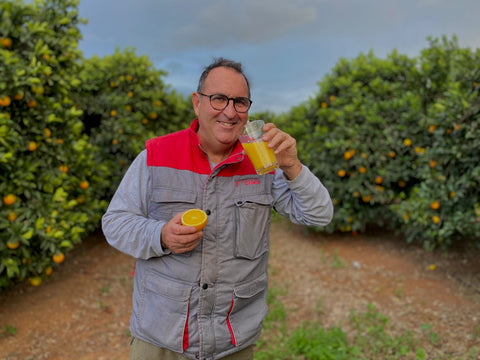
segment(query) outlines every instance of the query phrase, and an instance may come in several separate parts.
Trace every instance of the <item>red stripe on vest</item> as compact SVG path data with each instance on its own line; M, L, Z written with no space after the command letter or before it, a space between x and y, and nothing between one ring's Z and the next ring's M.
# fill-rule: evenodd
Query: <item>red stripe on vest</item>
M212 172L207 155L202 151L198 136L196 132L198 128L198 118L192 122L190 128L181 131L151 139L146 142L147 156L147 166L162 167L166 167L179 170L188 170L200 174L204 174L208 175ZM238 141L232 153L223 163L229 163L230 165L224 168L217 176L230 177L236 175L248 175L256 173L250 160L242 153L243 149Z
M233 309L234 303L234 297L232 294L232 300L231 305L229 311L227 315L227 324L231 337L231 341L234 346L237 346L236 341L231 324L230 319L230 315Z
M184 333L183 338L183 349L184 353L185 351L188 347L189 343L189 339L188 326L189 320L188 322L189 316L190 307L190 303L189 301L188 305L186 322L185 323Z

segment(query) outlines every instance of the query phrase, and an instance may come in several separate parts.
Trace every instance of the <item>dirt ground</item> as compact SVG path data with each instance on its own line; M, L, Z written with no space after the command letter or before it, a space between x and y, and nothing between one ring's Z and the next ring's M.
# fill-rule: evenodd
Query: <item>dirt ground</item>
M288 325L293 328L308 320L319 320L324 327L341 326L348 331L351 310L363 313L367 310L367 304L373 304L380 313L387 316L392 331L400 333L407 329L426 339L434 333L436 341L427 341L428 359L448 354L455 358L476 359L468 351L473 347L480 349L480 251L451 251L447 255L441 252L428 253L415 246L409 246L386 232L354 236L309 234L305 229L282 221L272 224L271 243L271 285L285 290L280 297L288 309ZM62 359L93 360L128 359L132 280L133 259L108 246L100 232L96 232L68 255L65 262L40 286L21 285L0 294L0 360L58 360Z

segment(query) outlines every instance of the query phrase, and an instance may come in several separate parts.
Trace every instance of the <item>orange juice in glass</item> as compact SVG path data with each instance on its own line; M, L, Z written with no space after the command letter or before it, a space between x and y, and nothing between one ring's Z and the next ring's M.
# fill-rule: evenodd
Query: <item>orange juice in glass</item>
M258 175L263 175L272 172L278 167L278 164L272 149L268 148L268 144L262 140L264 121L262 120L248 121L245 130L246 134L239 137L240 141L247 155L251 161Z

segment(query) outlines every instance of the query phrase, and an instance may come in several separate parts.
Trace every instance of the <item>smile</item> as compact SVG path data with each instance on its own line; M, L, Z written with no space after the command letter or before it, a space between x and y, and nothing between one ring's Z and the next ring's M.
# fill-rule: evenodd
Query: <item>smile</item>
M232 127L238 123L236 122L232 122L234 123L229 122L217 121L220 125L227 127Z

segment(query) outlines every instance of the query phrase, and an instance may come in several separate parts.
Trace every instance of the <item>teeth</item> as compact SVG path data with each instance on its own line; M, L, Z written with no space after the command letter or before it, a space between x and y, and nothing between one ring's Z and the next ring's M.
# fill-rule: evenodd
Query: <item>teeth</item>
M231 127L235 125L235 123L219 122L223 125L226 126Z

